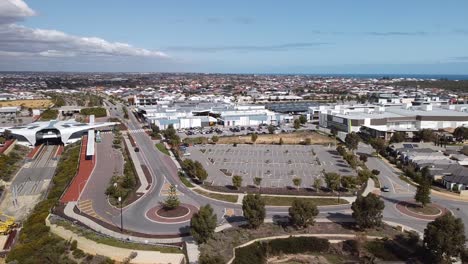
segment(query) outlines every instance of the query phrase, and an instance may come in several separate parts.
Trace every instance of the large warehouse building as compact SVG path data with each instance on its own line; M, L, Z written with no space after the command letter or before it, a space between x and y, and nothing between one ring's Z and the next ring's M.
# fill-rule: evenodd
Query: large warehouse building
M347 105L321 106L309 109L311 113L319 112L319 122L320 126L330 128L334 127L338 130L346 133L362 131L368 133L374 137L379 137L389 139L393 133L398 131L405 132L411 137L413 132L426 128L436 130L444 128L454 128L462 126L468 126L468 105L456 105L436 106L430 105L412 106L408 104L393 106L363 105Z
M276 113L267 109L262 105L236 105L207 103L201 104L182 104L170 106L142 106L138 107L139 114L150 124L158 125L161 129L165 129L170 125L177 129L201 127L211 126L217 124L227 127L242 126L256 126L262 124L271 124L276 125L290 119L288 115Z

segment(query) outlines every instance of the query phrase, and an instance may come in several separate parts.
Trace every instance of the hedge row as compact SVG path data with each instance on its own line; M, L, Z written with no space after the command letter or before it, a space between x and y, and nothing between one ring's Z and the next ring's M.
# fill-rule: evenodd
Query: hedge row
M278 239L254 243L248 246L236 249L233 264L266 263L267 256L271 256L283 254L294 254L316 252L326 252L329 250L330 244L327 239L312 237L288 237L290 238Z
M101 107L95 107L93 108L87 108L81 109L80 113L83 115L95 115L96 118L102 117L106 117L107 115L107 111L105 108Z

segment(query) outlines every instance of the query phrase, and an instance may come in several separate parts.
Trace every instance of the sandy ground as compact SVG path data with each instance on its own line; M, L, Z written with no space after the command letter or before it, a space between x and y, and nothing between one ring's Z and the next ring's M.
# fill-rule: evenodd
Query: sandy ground
M318 133L306 131L306 132L291 133L273 134L259 134L255 144L278 144L281 137L283 140L283 144L296 144L303 143L308 137L311 141L311 144L330 144L334 143L333 139L319 134ZM238 136L220 137L218 143L221 144L228 144L239 143L237 144L246 143L252 143L250 134L245 136Z
M27 108L31 108L35 109L40 108L45 108L51 105L52 104L51 100L45 99L38 99L34 100L16 100L0 102L0 106L2 107L7 106L23 106Z
M40 199L41 194L24 196L18 196L18 203L17 207L13 206L12 196L10 191L4 193L4 197L0 205L0 211L10 216L14 217L16 221L21 221L27 218L27 217L31 211Z
M330 263L326 258L322 256L306 255L299 254L297 255L289 255L279 256L271 258L268 259L267 263L270 264L289 264L293 263L296 264L300 263L315 264L325 264Z

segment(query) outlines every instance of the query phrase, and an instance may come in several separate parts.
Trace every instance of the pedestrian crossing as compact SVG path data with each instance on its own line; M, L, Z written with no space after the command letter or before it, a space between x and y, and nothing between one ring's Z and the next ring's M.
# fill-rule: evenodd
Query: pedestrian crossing
M79 201L78 206L80 212L84 213L94 218L98 219L102 221L106 221L96 213L93 208L92 202L93 201L88 199L88 200Z

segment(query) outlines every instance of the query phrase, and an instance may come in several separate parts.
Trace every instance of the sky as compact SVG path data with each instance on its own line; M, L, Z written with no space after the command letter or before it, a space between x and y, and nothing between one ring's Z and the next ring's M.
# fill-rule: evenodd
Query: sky
M256 73L411 74L468 74L468 0L391 0L288 0L239 0L233 1L183 0L85 0L75 1L53 0L0 0L0 71L89 71L150 72Z

